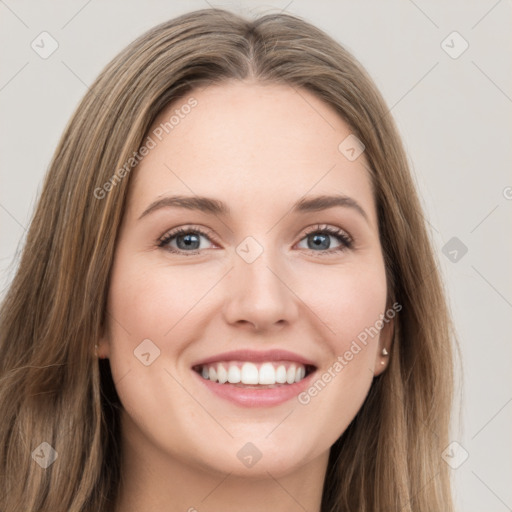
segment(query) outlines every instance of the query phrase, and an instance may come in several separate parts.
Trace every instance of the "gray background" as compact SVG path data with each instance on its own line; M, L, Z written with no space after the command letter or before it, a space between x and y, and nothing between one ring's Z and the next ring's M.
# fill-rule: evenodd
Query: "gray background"
M59 138L76 105L105 64L128 43L151 26L188 11L211 6L226 7L249 16L283 10L303 17L320 27L353 52L371 74L391 109L403 138L432 231L461 344L464 379L457 389L458 402L451 438L458 443L450 454L459 512L497 512L512 510L512 437L511 334L512 282L510 268L512 252L512 202L511 147L512 117L511 2L505 0L451 1L332 1L278 0L268 3L249 2L163 1L30 1L0 0L0 284L3 294L10 281L44 175ZM30 46L43 30L49 32L59 45L53 54L44 60ZM460 55L464 42L451 33L457 31L470 46ZM470 455L460 466L465 451ZM468 253L460 251L463 243Z

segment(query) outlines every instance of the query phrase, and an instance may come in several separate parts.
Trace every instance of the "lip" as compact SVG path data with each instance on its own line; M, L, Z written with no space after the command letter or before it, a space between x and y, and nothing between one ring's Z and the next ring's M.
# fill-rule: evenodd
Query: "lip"
M292 384L283 384L273 388L266 388L254 389L247 387L237 387L234 385L226 383L222 384L205 379L193 369L192 372L202 383L207 389L215 394L219 397L239 406L251 408L254 407L267 407L276 406L286 402L294 398L307 388L316 372L316 370L312 372L300 381Z
M240 350L232 351L221 353L199 361L195 362L192 367L200 366L217 362L230 361L266 362L281 361L289 361L305 365L306 366L316 366L314 362L303 357L295 353L285 350L276 349L264 351Z
M276 406L294 398L306 389L309 385L318 368L313 361L290 351L275 349L265 351L239 350L221 353L195 362L192 366L193 373L208 390L223 399L242 407L265 407ZM307 367L313 367L313 370L300 381L292 384L283 384L273 388L260 388L240 387L227 383L222 384L205 379L197 372L195 368L208 364L228 361L267 362L288 361L305 365Z

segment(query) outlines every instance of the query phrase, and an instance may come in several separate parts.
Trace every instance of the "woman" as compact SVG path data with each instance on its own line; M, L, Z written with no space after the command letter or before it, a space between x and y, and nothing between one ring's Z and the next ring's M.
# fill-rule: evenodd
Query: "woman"
M27 239L20 265L3 305L0 330L1 484L2 511L72 511L211 510L409 511L452 510L448 469L440 457L448 440L452 387L452 328L435 259L407 161L392 118L371 79L353 57L323 32L296 17L279 13L250 21L224 10L206 8L156 26L127 47L102 72L77 109L55 153Z

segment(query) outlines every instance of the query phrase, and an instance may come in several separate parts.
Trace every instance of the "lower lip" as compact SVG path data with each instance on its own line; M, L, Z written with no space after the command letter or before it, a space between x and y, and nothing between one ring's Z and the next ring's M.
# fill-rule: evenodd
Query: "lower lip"
M218 396L231 402L239 406L248 407L266 407L275 406L286 402L294 398L306 389L311 379L315 372L313 372L297 383L281 385L275 388L260 388L238 387L227 383L221 384L205 379L200 375L196 371L192 370L197 377L207 388Z

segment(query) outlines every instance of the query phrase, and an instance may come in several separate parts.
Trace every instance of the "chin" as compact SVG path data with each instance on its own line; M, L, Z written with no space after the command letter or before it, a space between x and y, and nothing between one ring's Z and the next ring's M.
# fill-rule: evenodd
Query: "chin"
M287 438L295 440L290 443L267 439L262 436L261 431L251 439L250 435L243 439L239 438L231 439L229 444L211 453L211 446L202 450L199 446L197 451L205 453L209 451L209 456L202 461L205 467L216 472L246 478L268 478L270 473L274 478L283 477L296 471L320 455L325 449L310 447L301 442L302 436L293 437L292 433Z

